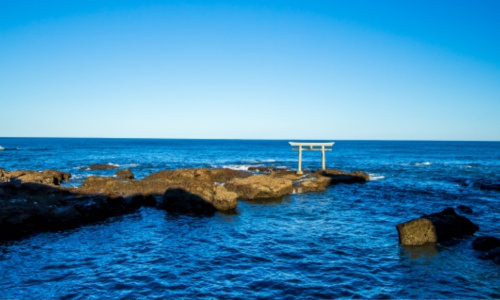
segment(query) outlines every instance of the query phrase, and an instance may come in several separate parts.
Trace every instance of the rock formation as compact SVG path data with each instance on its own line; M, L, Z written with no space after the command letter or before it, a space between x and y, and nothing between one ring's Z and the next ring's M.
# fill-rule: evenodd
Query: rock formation
M457 214L453 208L447 208L438 213L434 213L430 215L425 215L420 218L416 219L397 225L397 228L399 236L399 243L403 245L422 245L426 243L431 243L448 241L454 238L460 238L464 235L472 235L480 228L467 218Z
M55 170L33 171L21 170L11 172L0 169L0 182L9 182L13 180L15 181L26 182L39 183L53 185L60 185L62 182L69 181L71 174L66 172L63 172Z
M130 169L126 169L122 170L118 170L115 174L116 177L121 179L124 180L129 180L134 179L134 175Z
M362 172L348 173L336 170L309 172L302 176L293 171L282 169L265 170L266 173L256 175L251 172L226 169L215 169L199 168L159 171L139 180L135 179L130 170L120 170L112 177L91 176L86 178L80 187L67 188L59 186L62 182L70 179L71 174L54 170L36 171L7 171L0 169L0 240L8 240L38 232L73 228L89 223L103 220L107 218L132 212L143 206L157 207L174 213L189 213L209 215L217 211L233 211L238 205L237 199L255 200L280 198L289 194L325 190L330 184L364 182L370 177ZM101 165L97 168L116 168L111 165Z

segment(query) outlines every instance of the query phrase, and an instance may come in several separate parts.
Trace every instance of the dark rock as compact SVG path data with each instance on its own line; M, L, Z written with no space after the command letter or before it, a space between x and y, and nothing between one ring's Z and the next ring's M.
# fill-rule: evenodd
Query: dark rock
M103 170L116 169L120 168L118 166L111 164L92 164L90 165L89 165L88 169L93 170Z
M92 222L105 220L110 217L132 212L141 207L135 201L126 201L123 197L99 195L86 195L76 194L73 190L55 186L33 183L10 183L0 183L0 240L7 240L19 238L40 232L61 230L73 228Z
M364 183L370 180L370 176L368 174L361 171L356 171L348 173L340 170L334 169L329 169L321 172L322 177L323 176L330 177L331 179L331 184L336 184L343 183L347 184L358 183Z
M479 257L482 259L487 259L492 260L498 257L500 257L500 247L495 247L497 248L494 248L484 254Z
M405 245L421 245L430 242L443 242L448 241L454 238L460 238L464 235L472 235L480 228L465 217L456 214L453 208L447 208L440 212L429 215L425 215L418 219L415 219L405 223L399 224L396 226L398 231L400 244Z
M473 249L484 251L488 251L495 248L500 247L500 239L490 236L483 236L475 239L472 244Z
M500 184L480 184L479 187L481 190L496 191L500 191Z
M449 239L462 237L464 235L472 235L480 228L472 222L467 218L457 214L453 208L445 208L442 212L436 213L429 215L424 215L423 218L426 218L432 221L436 229L439 241L449 240Z
M115 176L121 179L125 180L129 180L134 179L134 176L131 170L129 169L125 169L123 170L118 170L115 174Z
M464 205L460 205L456 208L459 210L464 213L471 214L469 213L473 213L473 210L469 207Z
M266 173L270 173L276 170L276 168L267 166L250 166L248 169L248 171L253 172Z
M207 201L198 195L189 192L183 189L179 188L170 188L165 191L160 208L164 209L169 212L178 213L184 213L207 214L213 214L216 210L212 203Z
M156 207L158 202L155 196L151 195L145 195L142 202L142 206L147 207Z

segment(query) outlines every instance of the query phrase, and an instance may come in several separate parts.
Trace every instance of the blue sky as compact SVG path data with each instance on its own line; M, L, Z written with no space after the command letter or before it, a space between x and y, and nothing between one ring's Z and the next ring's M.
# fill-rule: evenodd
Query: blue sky
M0 0L0 136L55 137L221 138L252 139L325 139L454 140L500 140L500 1L229 1L107 1L16 1Z

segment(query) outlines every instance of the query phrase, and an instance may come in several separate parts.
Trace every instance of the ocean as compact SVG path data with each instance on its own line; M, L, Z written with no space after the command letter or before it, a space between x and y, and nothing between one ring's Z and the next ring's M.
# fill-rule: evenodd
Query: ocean
M326 154L326 167L350 171L361 170L370 174L372 180L364 184L330 186L325 192L289 195L278 201L241 201L234 213L218 213L210 217L181 216L150 208L142 208L138 212L68 231L37 234L26 239L0 244L0 298L55 298L72 299L121 298L259 298L285 299L379 298L500 298L500 266L478 258L481 253L471 248L474 235L445 245L433 244L417 247L403 247L398 244L397 224L450 207L469 206L473 213L456 212L469 218L481 228L474 236L489 235L500 237L500 191L480 189L483 183L500 183L500 142L368 141L336 141L332 151ZM128 168L140 179L159 170L197 167L246 169L250 166L269 166L297 169L297 152L291 150L287 140L228 140L0 138L0 168L11 170L25 169L32 170L55 169L72 173L72 179L63 185L79 186L88 175L112 176L116 170L89 170L86 166L94 163L113 164L123 169ZM321 167L321 152L303 152L303 169L314 170Z

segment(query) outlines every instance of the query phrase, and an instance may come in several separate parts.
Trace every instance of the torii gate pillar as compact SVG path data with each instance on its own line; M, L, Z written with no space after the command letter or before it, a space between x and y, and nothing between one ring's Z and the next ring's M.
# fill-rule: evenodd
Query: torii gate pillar
M334 143L334 142L321 143L305 142L289 142L289 144L293 147L293 146L297 146L298 148L292 148L292 150L297 151L299 152L298 165L298 169L297 174L301 175L302 173L303 175L302 168L302 151L321 151L322 153L322 170L326 170L326 166L325 151L331 151L332 149L326 147L332 147ZM316 148L319 147L321 148Z

